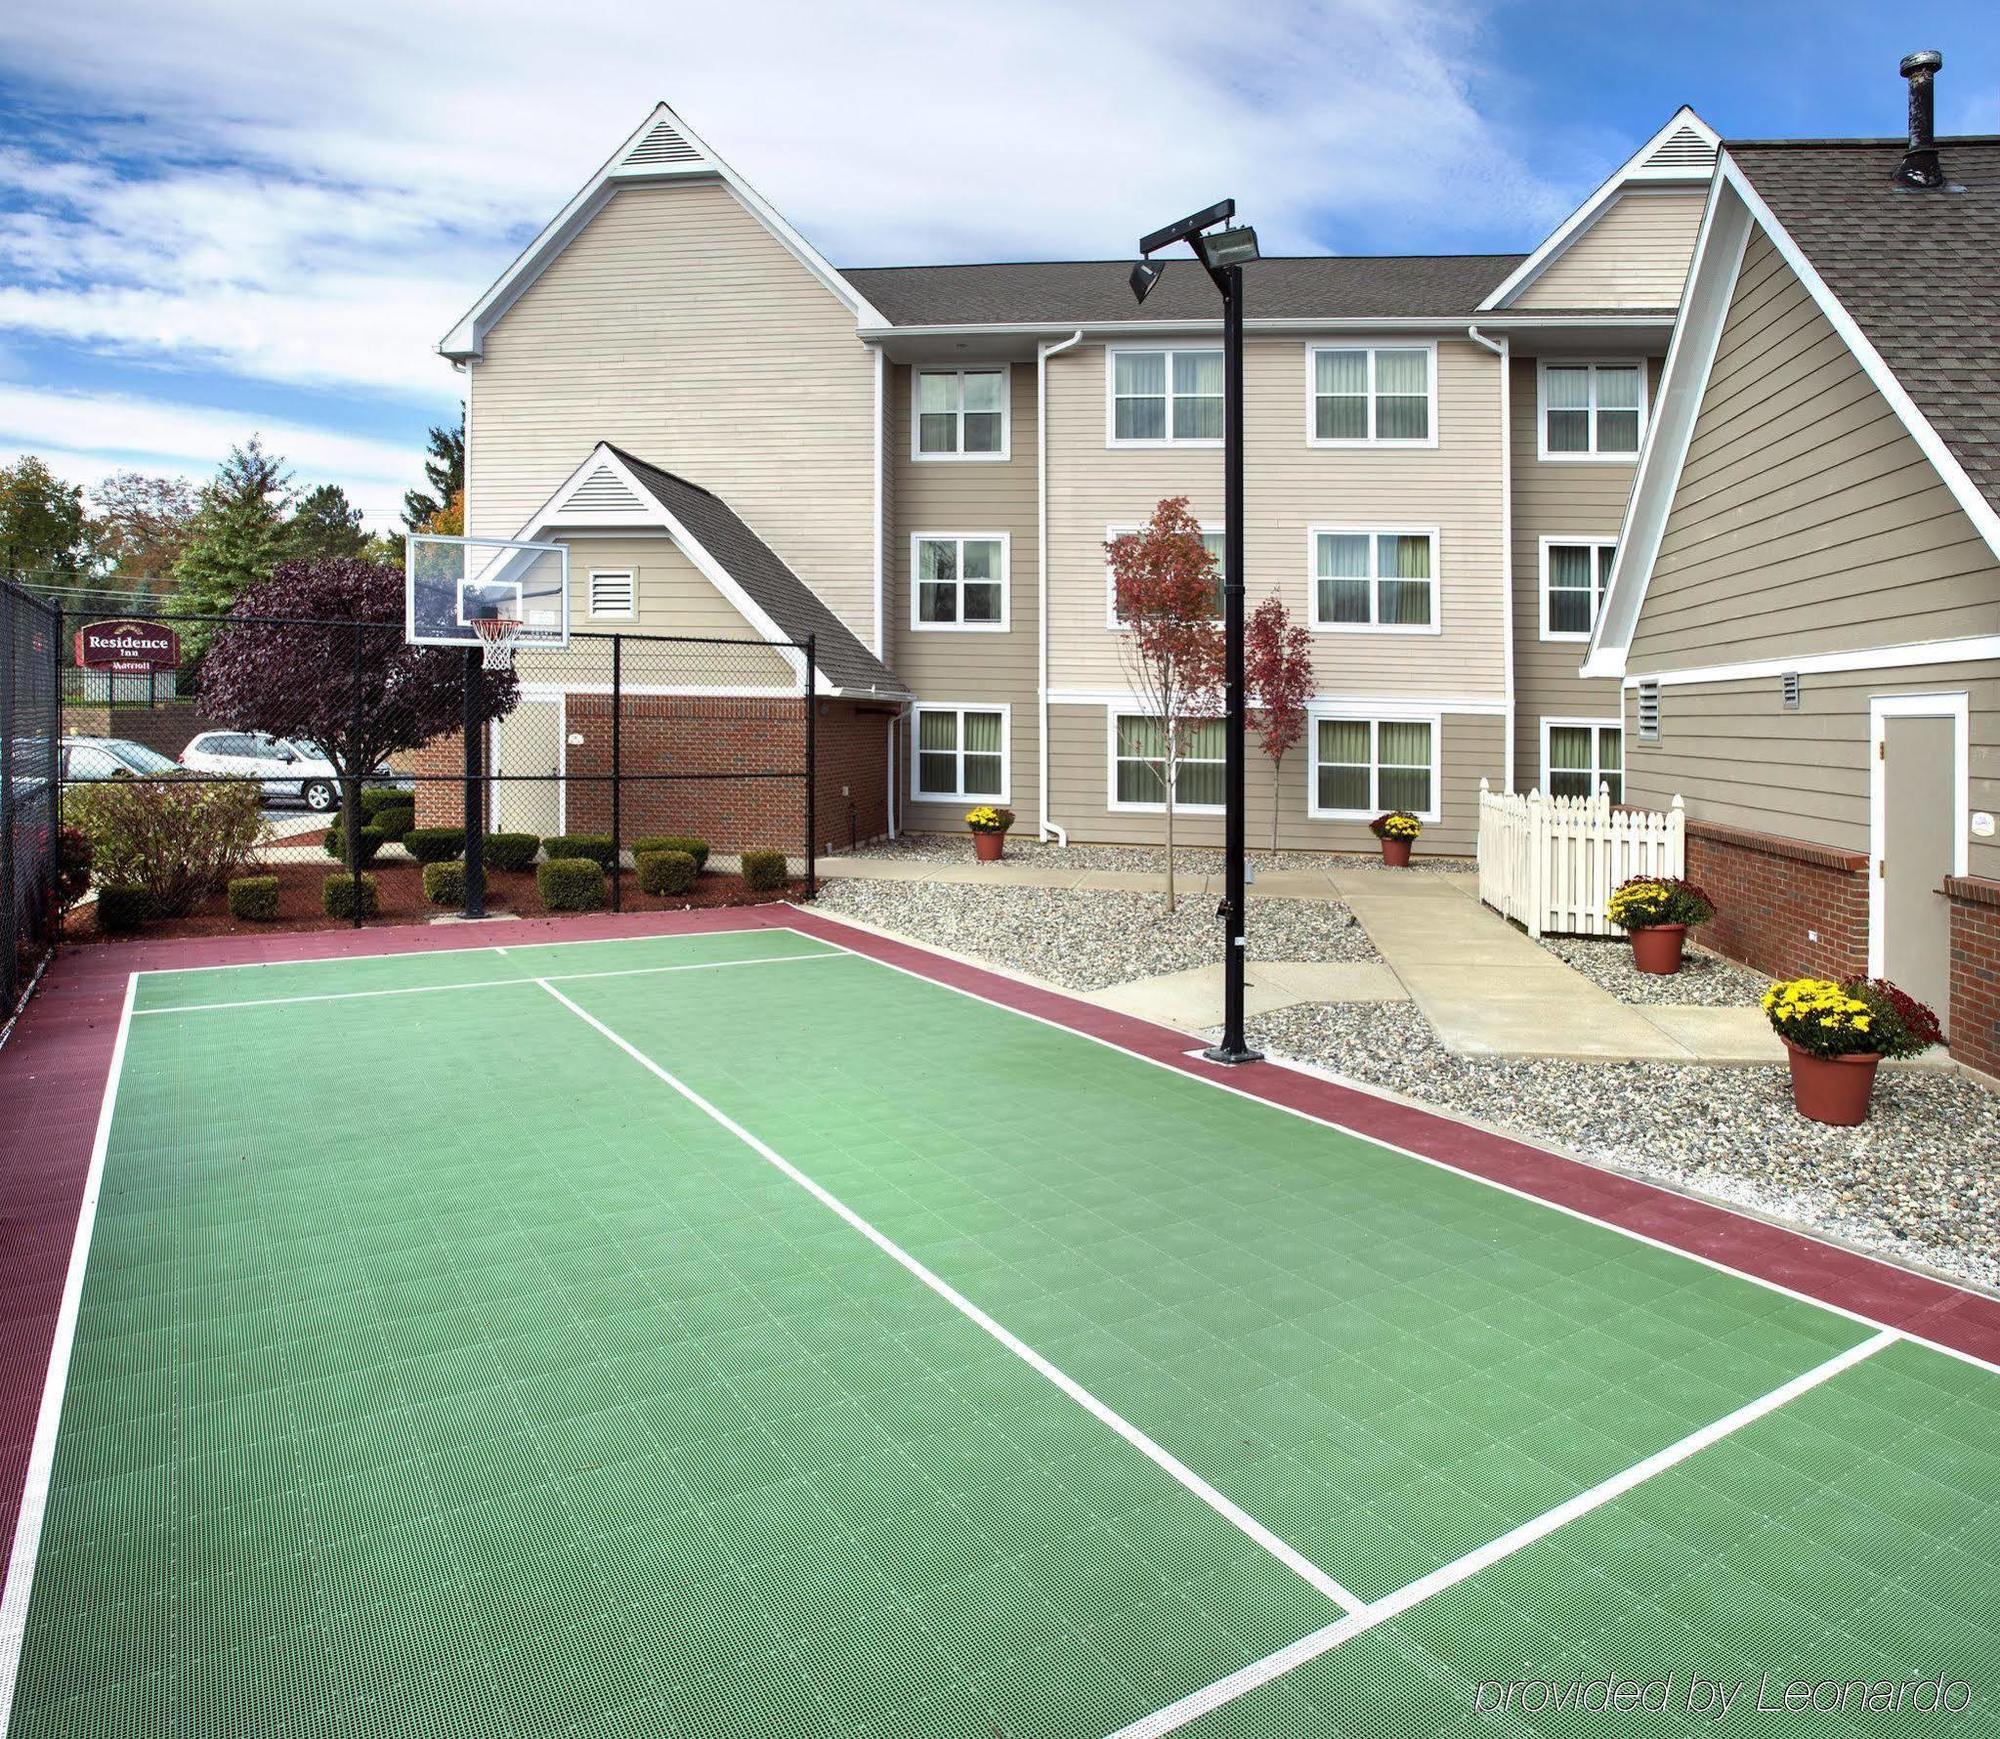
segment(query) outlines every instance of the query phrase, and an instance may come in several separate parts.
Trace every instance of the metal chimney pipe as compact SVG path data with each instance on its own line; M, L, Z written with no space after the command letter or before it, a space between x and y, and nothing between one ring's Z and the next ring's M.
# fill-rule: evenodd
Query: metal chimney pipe
M1903 57L1898 70L1908 82L1908 134L1906 154L1891 178L1899 187L1935 190L1946 183L1935 141L1934 120L1934 77L1944 62L1940 52L1926 49Z

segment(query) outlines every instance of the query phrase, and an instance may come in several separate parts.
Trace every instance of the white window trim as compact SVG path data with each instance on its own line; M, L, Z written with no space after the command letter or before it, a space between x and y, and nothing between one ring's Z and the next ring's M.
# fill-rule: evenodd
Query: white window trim
M1129 626L1118 617L1116 610L1115 575L1107 558L1105 565L1106 597L1106 626L1109 631L1122 635L1130 632ZM1104 541L1108 544L1120 535L1136 534L1145 529L1144 522L1107 524ZM1219 521L1197 521L1197 528L1200 533L1227 536L1227 526Z
M635 566L591 568L587 573L585 597L588 618L598 620L636 620L637 612L639 569ZM625 610L599 610L596 606L595 584L599 578L624 578L630 589L631 607Z
M1318 795L1317 724L1323 719L1366 719L1370 727L1370 798L1379 797L1379 726L1383 723L1426 722L1430 727L1431 762L1430 771L1431 802L1428 808L1414 813L1426 824L1436 824L1442 820L1442 713L1436 710L1393 708L1367 710L1335 703L1313 702L1307 708L1307 814L1309 819L1371 821L1386 811L1379 803L1365 809L1336 810L1319 807Z
M909 710L908 767L909 801L913 804L987 804L1004 807L1011 803L1011 705L1003 702L967 701L931 701L914 703ZM1002 763L1002 791L997 794L942 793L920 790L920 716L933 711L960 714L957 756L960 787L963 783L964 757L963 715L968 712L998 713L1002 724L1000 755Z
M1108 704L1106 708L1106 797L1108 809L1112 812L1163 815L1166 809L1165 800L1155 803L1140 803L1121 800L1117 794L1117 772L1118 766L1117 721L1122 716L1146 717L1151 715L1143 706L1136 704ZM1218 816L1226 815L1226 805L1188 803L1177 799L1174 805L1175 815ZM1201 722L1191 717L1186 722Z
M909 549L910 628L915 633L1004 633L1009 631L1011 618L1011 550L1009 533L997 531L954 531L937 530L911 533ZM920 607L918 549L922 542L954 540L961 546L959 555L960 587L964 585L962 546L964 541L994 541L1000 544L1000 615L997 622L966 623L962 620L948 623L920 621Z
M1650 390L1647 357L1563 356L1538 358L1536 419L1538 460L1554 463L1613 463L1635 467L1645 446L1650 419ZM1592 371L1589 413L1590 448L1579 452L1550 451L1547 442L1548 397L1545 385L1549 368L1589 367ZM1629 452L1601 452L1597 451L1597 386L1595 370L1602 368L1630 368L1637 366L1639 385L1637 446Z
M1408 636L1434 636L1442 633L1442 600L1443 590L1441 532L1437 526L1329 524L1307 527L1307 622L1313 634L1350 634ZM1376 564L1379 552L1374 540L1381 535L1424 537L1430 541L1432 619L1428 624L1336 623L1321 620L1318 613L1317 545L1320 535L1348 535L1368 537L1371 569ZM1380 575L1370 574L1370 614L1377 608Z
M1589 728L1592 732L1591 796L1595 796L1603 780L1603 770L1599 764L1599 745L1596 732L1607 729L1618 730L1621 736L1621 751L1625 729L1622 717L1600 718L1545 716L1540 720L1540 778L1536 786L1545 795L1551 795L1551 765L1550 756L1552 728ZM1628 771L1621 765L1621 800Z
M1385 339L1346 343L1309 343L1306 347L1305 388L1306 444L1312 448L1387 451L1434 449L1438 446L1438 348L1435 340L1396 341ZM1382 349L1419 349L1427 351L1428 410L1427 415L1428 436L1424 438L1378 437L1374 432L1376 417L1376 353ZM1370 433L1364 437L1321 438L1317 434L1317 356L1323 351L1343 351L1363 350L1368 354L1366 400Z
M993 364L949 364L934 366L918 363L910 367L910 415L909 438L911 461L918 463L976 463L1009 461L1011 454L1012 398L1011 363L1002 362ZM988 373L997 371L1002 375L1000 450L989 453L970 453L963 451L963 376L968 373ZM961 450L941 453L920 451L920 379L925 374L960 376L957 434Z
M1176 437L1171 432L1163 438L1121 438L1116 435L1116 356L1127 353L1164 354L1168 358L1166 388L1167 415L1170 432L1173 418L1173 392L1172 357L1177 352L1211 352L1222 356L1222 345L1207 341L1106 344L1104 354L1105 438L1107 449L1122 450L1169 448L1197 450L1223 448L1225 439L1218 437Z
M1543 536L1539 540L1539 637L1542 641L1588 643L1594 630L1598 613L1608 595L1608 585L1601 597L1597 590L1597 552L1605 547L1616 549L1617 535L1592 534ZM1581 632L1553 630L1550 623L1550 565L1551 549L1556 546L1587 546L1592 549L1591 628Z

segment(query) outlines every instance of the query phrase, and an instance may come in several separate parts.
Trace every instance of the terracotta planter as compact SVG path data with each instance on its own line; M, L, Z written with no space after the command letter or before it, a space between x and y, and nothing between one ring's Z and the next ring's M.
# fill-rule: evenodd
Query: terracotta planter
M1687 925L1655 925L1636 928L1628 932L1635 966L1639 971L1668 976L1678 971L1681 965L1683 944Z
M1407 867L1410 861L1413 844L1412 840L1384 837L1380 840L1383 863L1389 867Z
M1841 1126L1859 1125L1867 1118L1880 1055L1871 1052L1824 1058L1806 1051L1786 1039L1795 1107L1800 1115L1814 1121Z
M1005 833L997 831L974 831L973 836L977 861L990 862L1000 860L1004 853Z

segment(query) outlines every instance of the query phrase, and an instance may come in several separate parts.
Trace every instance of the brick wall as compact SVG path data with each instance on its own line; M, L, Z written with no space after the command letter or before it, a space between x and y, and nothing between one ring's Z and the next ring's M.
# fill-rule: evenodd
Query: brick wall
M1944 885L1951 905L1951 962L1950 997L1946 1028L1954 1058L1989 1074L2000 1075L2000 881L1968 877L1949 877Z
M1707 891L1717 906L1717 918L1698 932L1702 944L1774 976L1811 975L1837 979L1866 971L1868 952L1867 855L1716 823L1690 820L1687 826L1687 876Z

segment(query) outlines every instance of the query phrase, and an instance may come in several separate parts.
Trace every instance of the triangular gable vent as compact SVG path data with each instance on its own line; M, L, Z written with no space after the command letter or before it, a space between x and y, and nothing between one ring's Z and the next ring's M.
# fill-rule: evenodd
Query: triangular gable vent
M1708 171L1714 169L1717 153L1716 147L1691 126L1684 124L1654 150L1645 160L1642 168L1660 170Z
M688 164L702 161L701 154L669 120L661 119L625 155L621 166L640 167Z
M600 465L572 491L563 506L562 512L618 512L631 513L643 510L641 501L623 479L608 465Z

